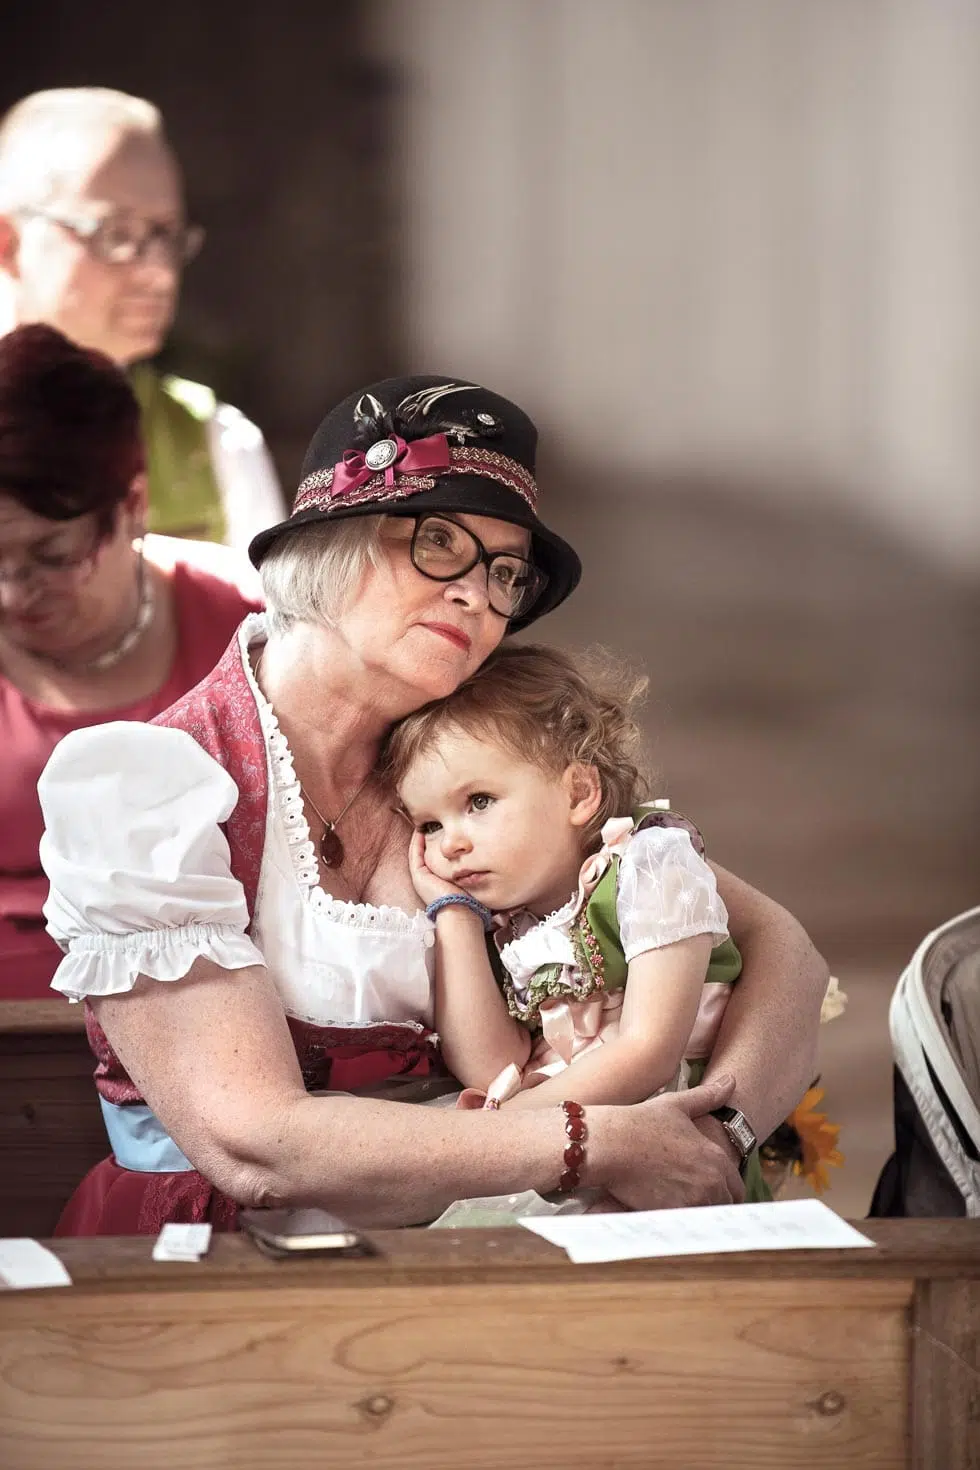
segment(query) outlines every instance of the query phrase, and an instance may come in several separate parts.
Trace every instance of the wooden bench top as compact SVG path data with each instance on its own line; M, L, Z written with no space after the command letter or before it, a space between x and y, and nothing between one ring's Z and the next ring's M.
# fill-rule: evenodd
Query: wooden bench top
M81 1004L73 1004L65 998L53 998L40 1000L12 1000L0 999L0 1034L21 1035L60 1033L85 1033L85 1007Z
M523 1229L377 1232L377 1258L271 1261L242 1236L217 1236L202 1263L153 1263L151 1237L52 1241L75 1286L0 1295L0 1463L18 1470L191 1470L542 1470L926 1470L976 1470L980 1327L980 1221L878 1221L859 1225L877 1243L870 1249L707 1256L576 1266L561 1251Z
M424 1286L437 1282L485 1281L489 1284L570 1277L577 1281L789 1281L802 1279L927 1280L980 1279L980 1222L965 1220L880 1220L855 1222L856 1228L876 1241L874 1249L787 1251L725 1254L574 1265L560 1248L521 1228L494 1230L403 1230L367 1232L379 1255L365 1258L312 1257L278 1261L264 1257L244 1234L216 1234L202 1263L153 1262L153 1237L62 1239L44 1242L64 1263L77 1290L98 1293L246 1289L274 1291L282 1287L351 1288L389 1285Z

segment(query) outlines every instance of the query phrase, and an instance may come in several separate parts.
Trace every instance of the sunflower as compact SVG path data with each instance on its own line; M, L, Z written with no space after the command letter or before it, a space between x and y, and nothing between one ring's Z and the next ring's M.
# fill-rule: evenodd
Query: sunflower
M798 1156L793 1160L792 1168L794 1175L808 1179L817 1195L829 1188L828 1166L840 1167L845 1161L837 1146L841 1126L827 1121L826 1114L814 1111L824 1096L824 1089L814 1086L808 1090L803 1099L787 1120L799 1140Z

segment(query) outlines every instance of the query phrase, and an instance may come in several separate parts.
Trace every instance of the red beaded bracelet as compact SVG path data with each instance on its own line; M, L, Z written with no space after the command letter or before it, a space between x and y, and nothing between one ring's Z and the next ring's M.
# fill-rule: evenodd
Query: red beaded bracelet
M570 1192L580 1185L580 1172L585 1162L586 1153L585 1144L588 1134L585 1118L585 1108L575 1101L563 1101L560 1106L565 1116L565 1131L570 1141L563 1151L563 1162L565 1166L557 1187L559 1192Z

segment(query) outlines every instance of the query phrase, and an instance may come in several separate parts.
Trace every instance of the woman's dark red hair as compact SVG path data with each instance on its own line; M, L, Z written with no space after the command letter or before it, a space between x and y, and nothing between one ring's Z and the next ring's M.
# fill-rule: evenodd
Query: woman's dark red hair
M50 326L36 324L19 327L0 339L0 494L10 496L36 515L60 522L95 512L107 523L129 490L133 477L146 468L138 403L123 373L105 355L79 347Z

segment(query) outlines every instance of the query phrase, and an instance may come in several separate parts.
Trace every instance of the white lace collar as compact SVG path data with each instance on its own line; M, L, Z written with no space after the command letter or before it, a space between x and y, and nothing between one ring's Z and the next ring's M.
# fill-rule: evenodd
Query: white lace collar
M292 754L272 706L257 683L249 654L252 646L268 639L268 626L265 614L255 613L247 616L239 629L239 642L246 679L255 699L269 760L278 813L286 836L296 880L304 896L314 909L327 914L335 921L359 928L378 928L423 934L430 933L434 926L421 910L412 916L396 906L359 903L334 897L320 886L319 864L305 815L300 784L296 776Z

